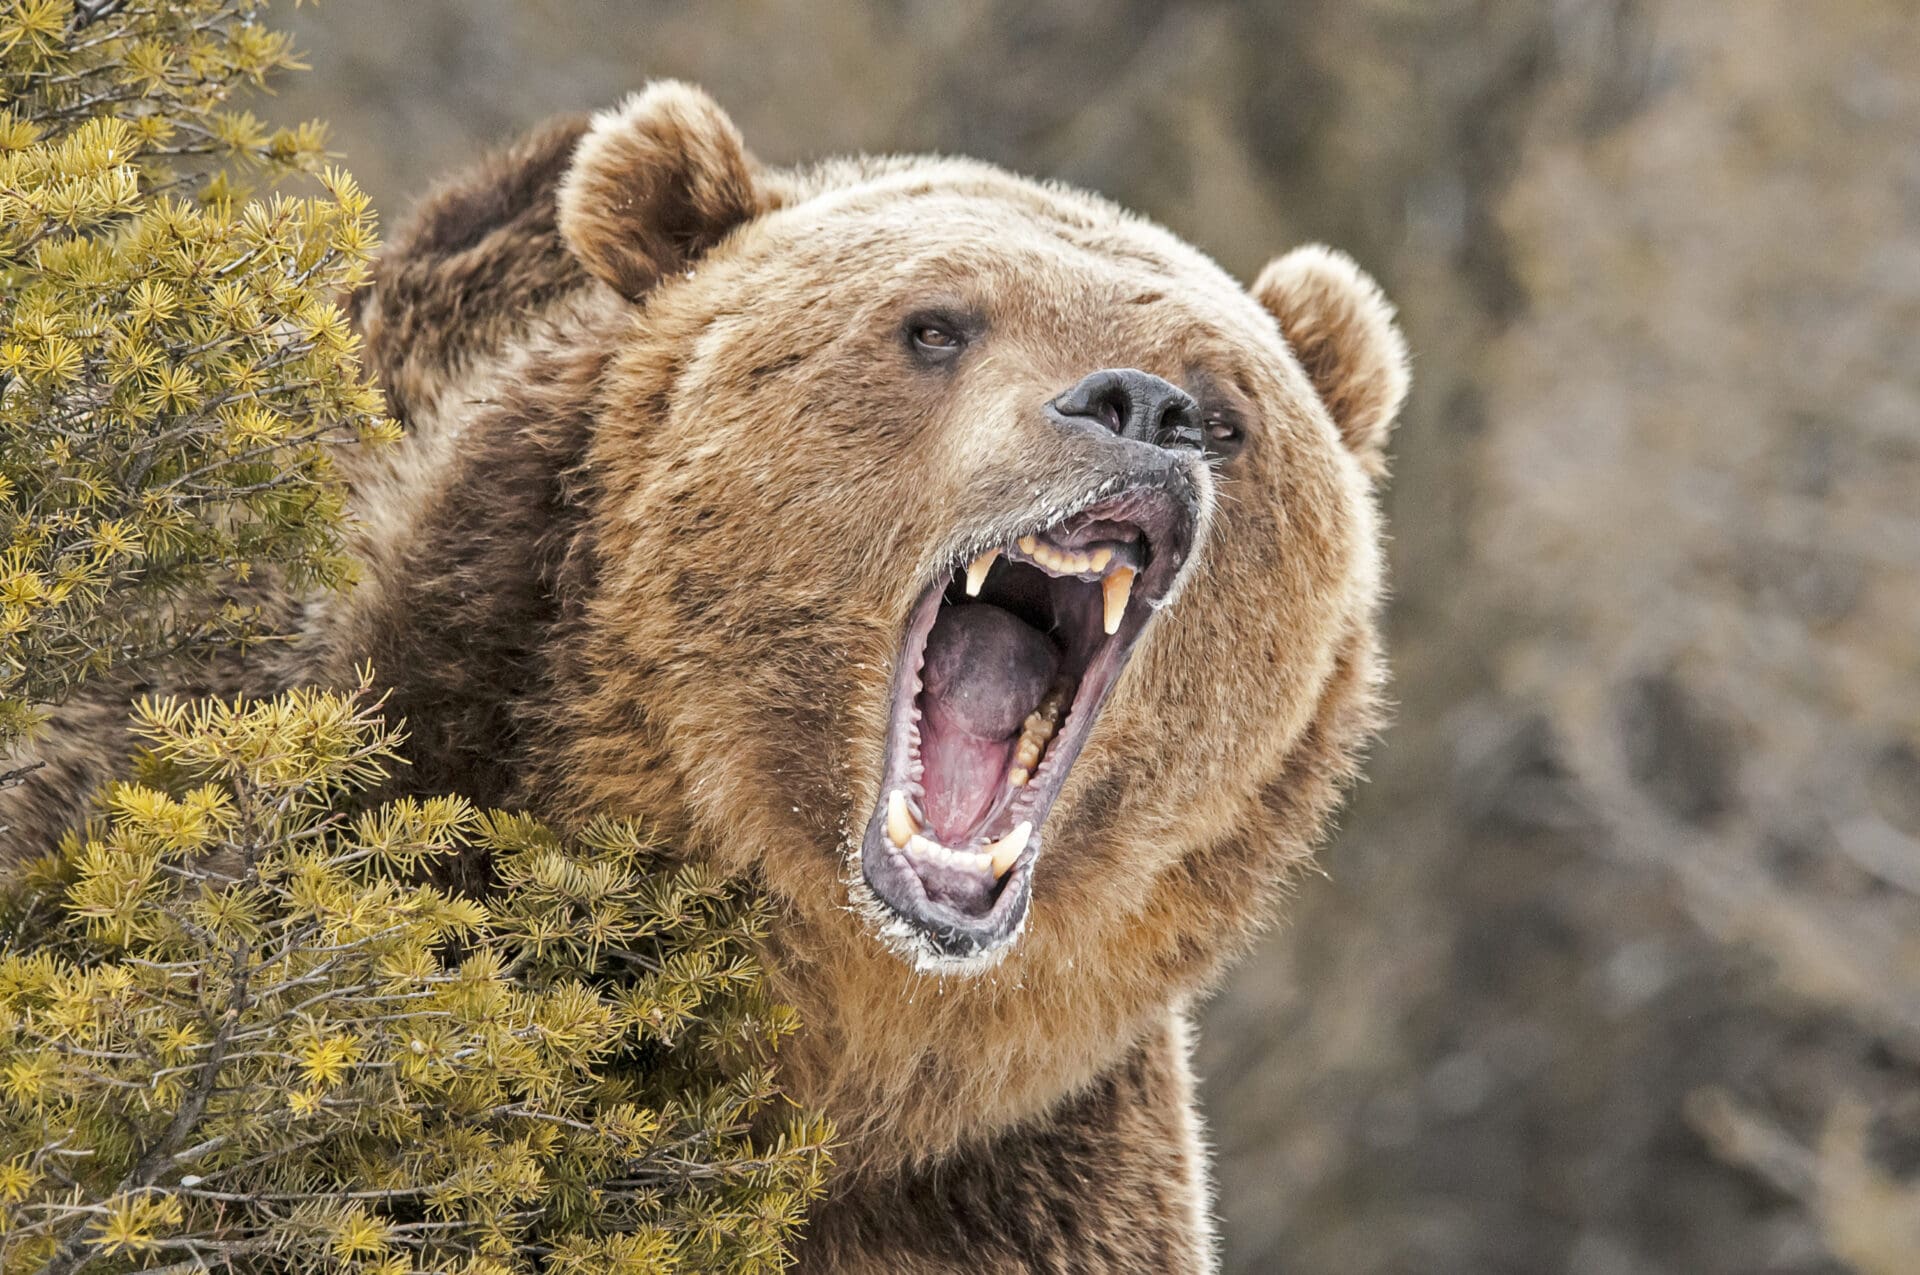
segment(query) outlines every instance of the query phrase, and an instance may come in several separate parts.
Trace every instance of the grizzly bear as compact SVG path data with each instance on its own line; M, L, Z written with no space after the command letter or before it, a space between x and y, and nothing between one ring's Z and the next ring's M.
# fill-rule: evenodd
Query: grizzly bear
M662 82L598 117L557 122L431 195L350 305L405 442L348 460L363 571L352 593L289 605L296 643L245 673L254 688L343 680L370 659L411 731L408 787L531 808L561 826L602 811L643 817L678 847L757 883L779 910L764 951L775 989L805 1023L783 1060L789 1091L835 1121L842 1140L833 1185L801 1242L802 1271L1161 1272L1212 1268L1210 1212L1188 1064L1187 1005L1256 934L1317 839L1376 721L1381 550L1375 489L1406 382L1406 354L1382 294L1347 258L1317 246L1279 256L1245 289L1190 245L1097 197L960 159L857 158L786 170L757 163L719 107L692 87ZM54 765L2 800L16 835L49 836L125 745L97 703L57 716L45 743Z

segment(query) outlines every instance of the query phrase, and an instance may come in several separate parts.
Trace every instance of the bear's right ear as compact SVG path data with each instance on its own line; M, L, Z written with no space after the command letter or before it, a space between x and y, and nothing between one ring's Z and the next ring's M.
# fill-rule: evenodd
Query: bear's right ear
M1271 312L1347 444L1372 479L1383 478L1386 468L1385 451L1389 433L1408 390L1408 350L1394 319L1394 310L1374 281L1347 255L1318 244L1294 249L1266 265L1251 288L1252 295Z
M593 273L631 300L638 300L664 276L684 267L769 203L757 187L752 161L734 124L710 97L695 87L675 81L660 81L595 117L579 144L557 194L558 229L571 250Z

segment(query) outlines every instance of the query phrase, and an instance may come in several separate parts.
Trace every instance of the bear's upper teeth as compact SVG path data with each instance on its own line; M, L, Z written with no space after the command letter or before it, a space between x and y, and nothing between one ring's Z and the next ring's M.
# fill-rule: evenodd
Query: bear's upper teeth
M1113 545L1101 545L1082 551L1060 547L1032 533L1014 540L1013 548L1024 558L1053 576L1077 576L1084 579L1104 576L1117 555ZM1004 550L995 549L973 560L967 568L967 594L976 597L985 581L988 569ZM1137 568L1123 564L1115 570L1134 572Z
M1024 537L1019 546L1036 564L1057 575L1081 575L1096 570L1091 555L1058 548L1034 537Z

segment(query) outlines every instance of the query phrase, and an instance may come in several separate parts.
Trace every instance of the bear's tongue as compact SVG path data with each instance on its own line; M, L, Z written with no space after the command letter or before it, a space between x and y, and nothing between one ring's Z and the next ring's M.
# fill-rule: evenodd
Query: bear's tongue
M922 667L921 722L924 804L931 830L944 845L961 848L986 817L1004 786L1016 740L1023 724L1050 687L1059 669L1060 654L1047 636L1006 610L988 604L942 605L926 642Z

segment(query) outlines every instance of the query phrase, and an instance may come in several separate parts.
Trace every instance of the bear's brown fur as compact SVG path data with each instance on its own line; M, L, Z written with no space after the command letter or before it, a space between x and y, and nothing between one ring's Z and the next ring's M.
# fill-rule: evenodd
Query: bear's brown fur
M350 596L307 603L296 648L217 682L338 681L371 658L413 733L406 786L531 807L561 825L590 810L642 815L684 849L758 880L782 912L766 951L776 987L806 1023L783 1059L790 1089L835 1120L844 1139L834 1191L810 1224L802 1270L1154 1272L1210 1268L1210 1229L1186 1057L1184 1004L1251 940L1316 839L1375 721L1380 570L1374 484L1406 382L1404 349L1376 287L1343 257L1314 247L1278 258L1248 292L1175 237L1090 196L963 161L854 159L791 172L758 165L714 103L688 86L661 83L592 121L563 120L437 191L395 241L352 310L408 440L351 462L365 578ZM1178 592L1153 618L1060 791L1032 869L1031 920L997 962L943 963L861 881L860 840L880 793L891 672L919 591L1035 512L1082 507L1111 450L1036 410L1091 370L1136 367L1228 402L1242 434L1204 464L1185 453L1202 525ZM0 822L43 835L71 814L70 795L121 749L98 709L75 707L48 734L66 764L0 809ZM954 374L924 374L904 361L900 316L931 304L990 316L986 333Z

